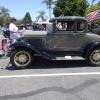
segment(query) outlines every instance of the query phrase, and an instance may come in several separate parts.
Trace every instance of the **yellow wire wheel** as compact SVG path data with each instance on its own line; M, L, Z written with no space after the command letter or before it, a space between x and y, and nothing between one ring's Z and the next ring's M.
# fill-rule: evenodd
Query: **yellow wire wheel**
M93 50L90 54L90 62L95 65L100 65L100 49L97 49Z
M12 54L11 57L11 61L13 65L14 66L18 68L19 69L21 69L26 68L31 66L33 61L33 57L32 53L28 50L24 50L18 49L19 50L15 50Z

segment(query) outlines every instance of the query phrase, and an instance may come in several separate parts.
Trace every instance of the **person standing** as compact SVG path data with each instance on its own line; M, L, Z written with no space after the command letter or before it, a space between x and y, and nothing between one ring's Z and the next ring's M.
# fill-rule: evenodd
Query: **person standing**
M15 18L11 18L11 20L9 26L10 36L10 40L11 38L12 43L15 43L18 38L20 38L20 34L18 32L18 27L16 25L16 19Z

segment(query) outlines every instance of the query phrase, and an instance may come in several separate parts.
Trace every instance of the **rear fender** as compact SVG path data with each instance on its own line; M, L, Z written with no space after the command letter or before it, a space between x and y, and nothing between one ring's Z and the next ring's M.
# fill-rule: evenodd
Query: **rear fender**
M98 42L93 42L87 45L85 49L84 50L83 57L86 57L87 54L89 54L89 52L96 48L100 48L100 41Z

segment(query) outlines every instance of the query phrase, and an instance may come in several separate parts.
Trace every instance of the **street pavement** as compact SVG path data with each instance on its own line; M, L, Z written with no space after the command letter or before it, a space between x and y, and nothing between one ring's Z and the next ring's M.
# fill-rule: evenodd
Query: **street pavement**
M100 74L87 74L89 73L100 72L100 67L91 66L87 64L84 60L80 60L64 61L51 61L40 58L37 58L34 63L34 64L31 68L20 70L16 70L11 64L7 64L9 63L9 58L1 58L0 61L0 100L100 100ZM75 75L61 75L55 76L55 74L67 74L69 73L75 73L77 74ZM16 77L19 75L32 75L35 77ZM88 73L82 75L77 73ZM12 76L3 78L2 76ZM15 77L11 77L15 75L17 76ZM39 75L38 77L34 75ZM50 75L52 76L47 76Z

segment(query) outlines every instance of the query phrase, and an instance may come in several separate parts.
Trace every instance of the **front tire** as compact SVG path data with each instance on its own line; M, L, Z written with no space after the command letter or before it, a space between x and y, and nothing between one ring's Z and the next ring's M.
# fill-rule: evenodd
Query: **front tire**
M91 50L87 55L86 60L87 60L89 64L96 66L100 66L100 48L98 48Z
M10 58L10 60L13 66L14 66L18 69L24 69L29 67L32 66L33 62L33 55L31 51L24 49L16 49L16 50L12 52L12 54Z

